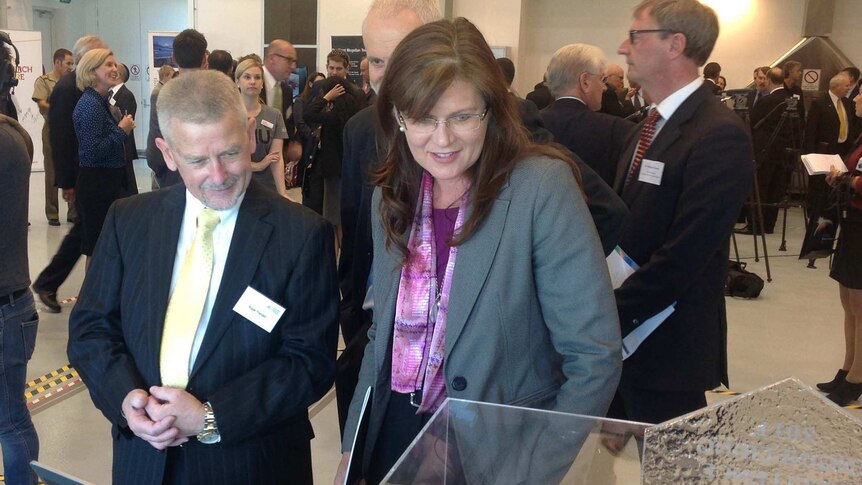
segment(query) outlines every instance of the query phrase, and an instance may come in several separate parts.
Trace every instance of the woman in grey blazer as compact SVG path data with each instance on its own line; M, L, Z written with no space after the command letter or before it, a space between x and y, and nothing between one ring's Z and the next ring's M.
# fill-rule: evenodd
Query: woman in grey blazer
M344 435L342 471L347 461L366 388L374 387L373 409L366 446L365 475L367 483L378 483L446 397L531 407L603 417L618 383L621 366L620 333L612 289L599 242L571 161L554 148L530 144L500 70L482 34L465 18L428 23L407 36L392 54L377 102L376 117L390 148L373 177L376 188L373 199L374 281L374 320Z

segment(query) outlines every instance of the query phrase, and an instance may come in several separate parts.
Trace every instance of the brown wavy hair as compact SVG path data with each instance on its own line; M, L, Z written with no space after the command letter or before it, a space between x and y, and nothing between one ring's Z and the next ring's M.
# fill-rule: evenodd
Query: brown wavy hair
M414 159L394 114L396 110L413 120L428 116L442 93L458 79L474 87L489 109L485 119L488 125L483 147L478 160L469 170L473 211L452 243L456 245L466 242L482 225L488 216L499 192L519 160L529 156L543 155L566 161L579 179L574 163L561 151L549 146L531 144L528 133L521 120L514 96L510 95L502 72L482 34L472 23L463 18L429 23L415 30L402 40L391 57L376 103L376 120L388 152L372 175L372 182L381 188L380 215L387 239L386 248L394 247L404 256L408 255L404 235L411 229L423 170Z

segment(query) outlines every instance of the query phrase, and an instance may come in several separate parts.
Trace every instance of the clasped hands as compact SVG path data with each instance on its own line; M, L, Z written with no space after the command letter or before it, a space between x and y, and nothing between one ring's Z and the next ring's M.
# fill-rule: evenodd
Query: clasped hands
M132 432L158 450L180 445L188 441L188 437L198 435L204 428L204 406L198 399L183 389L155 386L149 388L149 394L144 389L136 389L129 392L122 402L122 411Z

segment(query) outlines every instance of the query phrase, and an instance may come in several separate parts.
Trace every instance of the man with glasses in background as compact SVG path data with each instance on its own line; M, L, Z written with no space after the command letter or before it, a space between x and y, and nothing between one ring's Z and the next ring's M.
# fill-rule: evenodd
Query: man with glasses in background
M282 39L275 39L269 43L265 51L264 63L264 88L260 95L262 102L278 110L283 115L289 138L284 145L284 156L285 164L298 161L302 153L301 145L297 138L297 132L293 115L293 91L288 82L289 78L297 64L297 51L291 43Z
M632 29L617 51L626 57L629 78L640 85L653 104L647 119L636 128L621 156L614 187L631 211L619 245L638 266L615 292L622 333L626 337L652 317L672 306L673 311L625 361L613 416L656 424L706 406L705 392L728 382L724 290L731 231L744 200L753 185L752 148L747 130L739 118L718 101L698 73L712 51L720 29L715 11L695 0L645 0L635 7Z

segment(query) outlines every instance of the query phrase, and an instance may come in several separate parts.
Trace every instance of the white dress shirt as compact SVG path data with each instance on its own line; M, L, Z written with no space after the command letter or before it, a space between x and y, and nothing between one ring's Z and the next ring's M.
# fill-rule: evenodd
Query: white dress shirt
M274 107L274 91L275 87L278 82L265 66L263 67L264 87L266 93L266 104L271 107ZM286 95L282 92L282 96ZM280 110L280 107L275 108Z
M827 91L836 110L836 114L839 118L843 115L838 110L838 106L842 102L841 98L837 97L831 90ZM849 132L849 120L847 114L847 109L842 105L843 110L843 114L845 126L847 126ZM843 140L840 135L840 128L839 131L839 137L837 141L838 143L842 143L846 141L848 134L849 133L845 133Z
M239 208L244 197L244 193L233 208L221 211L216 211L219 216L220 221L213 231L213 267L208 294L198 327L196 332L189 363L189 374L191 372L205 334L222 278L235 226ZM178 240L170 287L171 296L179 277L180 271L193 242L197 227L197 217L204 208L204 204L186 190L186 202Z

